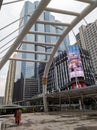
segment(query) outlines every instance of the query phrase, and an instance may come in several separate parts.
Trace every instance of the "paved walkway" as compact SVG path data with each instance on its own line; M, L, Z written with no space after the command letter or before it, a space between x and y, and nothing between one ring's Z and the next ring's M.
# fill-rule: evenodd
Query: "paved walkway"
M76 113L70 113L70 112L68 113L64 112L60 113L56 112L57 113L47 113L49 114L41 113L34 113L22 114L22 120L20 125L19 126L15 125L14 120L14 119L13 115L9 116L5 118L0 118L0 120L4 120L4 121L6 124L6 130L97 130L97 114L95 113L90 114L80 113L82 114Z

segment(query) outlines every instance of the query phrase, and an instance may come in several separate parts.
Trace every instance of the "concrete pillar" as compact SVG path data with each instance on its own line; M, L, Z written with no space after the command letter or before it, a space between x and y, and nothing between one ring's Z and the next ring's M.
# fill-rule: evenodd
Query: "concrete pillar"
M45 77L42 78L43 90L43 102L44 108L44 112L48 112L47 101L46 92L47 94L47 78Z
M80 98L79 100L79 104L80 108L79 106L80 110L82 110L82 103Z
M83 95L81 95L81 98L82 110L86 109L85 108L83 97Z

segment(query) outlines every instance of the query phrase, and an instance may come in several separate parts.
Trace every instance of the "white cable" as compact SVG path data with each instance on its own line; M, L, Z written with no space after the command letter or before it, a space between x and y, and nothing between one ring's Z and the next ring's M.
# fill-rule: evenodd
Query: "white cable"
M22 17L12 22L5 26L1 28L0 27L0 31L6 28L11 25L24 18L25 16Z
M17 31L24 26L24 25L20 27L9 34L0 40L0 42L4 40L11 35Z
M17 36L15 37L2 46L0 48L1 49L7 45L16 38L17 38Z
M6 5L18 2L25 1L23 0L15 0L17 1L6 2L8 3L3 3L2 6L5 5Z

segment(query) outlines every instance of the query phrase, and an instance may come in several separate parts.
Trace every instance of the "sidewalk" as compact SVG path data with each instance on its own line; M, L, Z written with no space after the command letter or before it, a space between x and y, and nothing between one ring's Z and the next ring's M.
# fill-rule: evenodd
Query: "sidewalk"
M55 112L57 113L44 114L46 113L34 113L22 114L22 120L20 125L18 126L15 125L14 120L14 119L13 115L9 117L5 118L4 119L4 120L6 124L6 130L97 130L97 116L96 114L88 115L81 114L67 113L65 112L61 113Z

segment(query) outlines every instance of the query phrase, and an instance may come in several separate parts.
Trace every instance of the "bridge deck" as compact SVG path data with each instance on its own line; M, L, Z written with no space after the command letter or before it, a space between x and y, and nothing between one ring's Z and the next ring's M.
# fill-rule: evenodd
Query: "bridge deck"
M22 118L21 123L19 126L16 126L15 122L14 124L14 119L13 115L5 118L6 119L2 119L5 120L6 126L6 130L14 130L12 129L17 130L17 129L20 130L28 130L26 129L33 130L61 130L59 129L64 130L87 130L85 129L90 130L97 130L97 112L65 112L60 113L56 112L58 113L51 113L47 114L43 113L34 113L26 114L22 114Z

